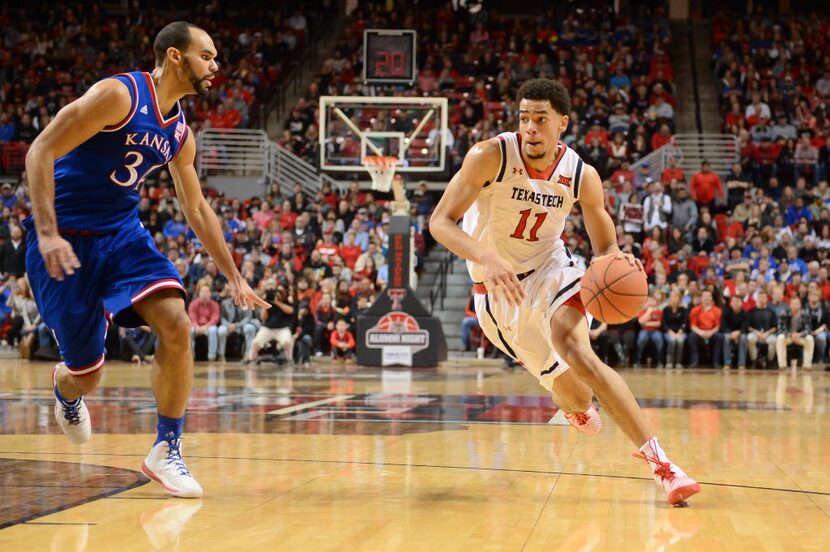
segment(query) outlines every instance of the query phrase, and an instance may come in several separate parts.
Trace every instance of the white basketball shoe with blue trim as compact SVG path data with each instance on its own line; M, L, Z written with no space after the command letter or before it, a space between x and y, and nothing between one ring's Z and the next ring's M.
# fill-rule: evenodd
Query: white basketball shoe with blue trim
M143 473L163 486L167 492L173 496L184 498L201 498L203 494L203 489L188 470L182 459L181 450L181 439L163 440L153 446L142 466Z
M54 410L55 419L64 433L73 444L80 445L86 443L91 437L91 423L89 413L82 396L74 401L62 402L56 398ZM54 367L52 374L53 387L56 386L56 373L63 363L60 363Z

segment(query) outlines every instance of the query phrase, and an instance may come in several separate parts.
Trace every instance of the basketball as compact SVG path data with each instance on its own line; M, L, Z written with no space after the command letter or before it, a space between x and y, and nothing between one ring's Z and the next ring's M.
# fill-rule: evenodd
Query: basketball
M597 319L608 324L621 324L637 316L648 298L648 285L645 273L637 267L630 264L627 259L608 256L592 262L581 279L581 299L588 312Z

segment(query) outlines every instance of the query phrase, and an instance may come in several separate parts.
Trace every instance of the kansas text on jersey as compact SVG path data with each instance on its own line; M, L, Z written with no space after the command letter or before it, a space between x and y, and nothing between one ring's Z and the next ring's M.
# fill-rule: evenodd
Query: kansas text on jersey
M126 118L118 124L106 128L55 162L55 207L59 229L111 232L138 222L136 207L140 198L139 193L145 179L154 171L165 165L178 154L189 132L179 102L166 117L161 114L154 83L149 72L130 72L111 77L123 83L130 92L131 108Z

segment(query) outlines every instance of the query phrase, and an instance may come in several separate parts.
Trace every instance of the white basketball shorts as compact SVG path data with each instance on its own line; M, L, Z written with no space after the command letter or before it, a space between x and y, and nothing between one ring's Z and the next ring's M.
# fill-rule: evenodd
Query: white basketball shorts
M574 261L566 248L562 247L556 249L548 260L521 281L525 294L524 302L518 306L511 306L501 293L496 297L483 291L487 289L480 284L476 285L475 303L477 316L482 330L490 341L502 351L518 361L548 390L552 390L553 380L570 367L554 348L551 336L550 320L559 307L575 296L579 301L580 280L584 272ZM586 322L590 328L591 318L586 312Z

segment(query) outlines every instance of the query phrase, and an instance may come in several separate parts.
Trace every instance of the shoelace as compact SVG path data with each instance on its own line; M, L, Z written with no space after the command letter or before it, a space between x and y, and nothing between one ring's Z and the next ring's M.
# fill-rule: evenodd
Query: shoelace
M575 413L573 414L569 414L565 416L569 419L574 419L578 425L583 425L587 424L589 420L589 416L585 413Z
M77 425L81 423L80 416L80 408L81 400L79 399L73 404L69 404L63 403L64 418L68 421L70 425Z
M653 473L663 479L673 480L676 477L669 462L660 461L656 456L650 456L643 452L632 455L633 457L644 460L657 466Z
M168 447L166 458L168 464L172 464L180 475L187 476L191 476L181 457L180 446L181 442L180 438L175 440L167 441Z

